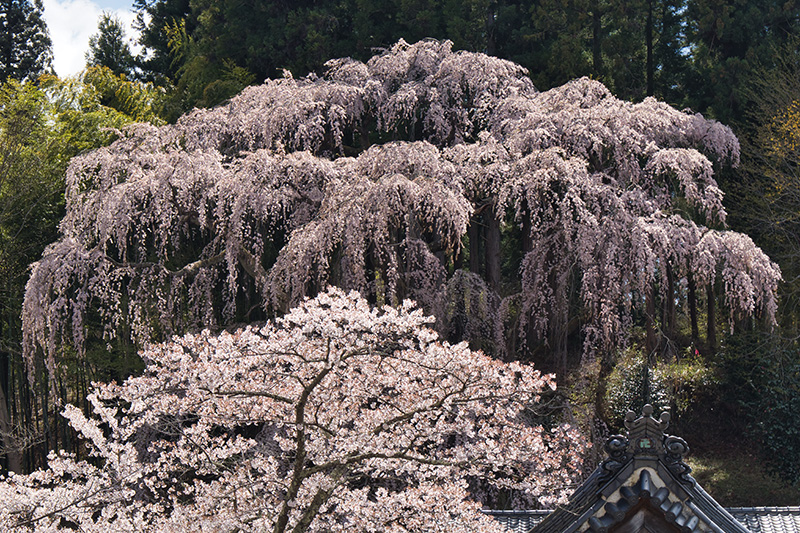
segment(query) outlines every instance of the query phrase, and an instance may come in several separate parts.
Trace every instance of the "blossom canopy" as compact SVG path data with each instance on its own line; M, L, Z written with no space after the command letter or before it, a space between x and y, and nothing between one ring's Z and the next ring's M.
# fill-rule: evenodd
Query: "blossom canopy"
M554 387L552 376L544 376L527 364L501 363L462 344L448 345L426 326L431 320L407 301L398 307L372 308L358 293L329 289L268 324L215 335L205 331L144 349L146 372L119 385L98 385L89 397L96 415L87 419L77 407L68 406L64 412L94 457L82 462L64 454L51 456L49 468L26 476L15 475L0 481L0 525L4 531L53 531L72 529L89 532L161 531L388 532L392 533L502 531L500 524L479 512L481 506L495 505L499 496L516 506L551 505L563 499L579 475L585 446L574 428L556 423L545 428L535 422L542 406L541 395Z
M329 62L325 77L285 78L250 87L221 107L190 112L174 125L129 127L114 144L74 158L67 175L67 213L61 225L62 239L50 246L31 272L23 315L26 352L30 360L40 349L52 357L59 346L70 343L80 351L99 334L86 324L99 321L106 340L124 332L139 343L181 332L275 317L330 284L359 292L378 305L413 298L437 318L436 328L452 342L466 339L496 355L536 345L563 346L571 319L580 321L585 351L609 349L624 343L636 311L657 291L665 302L683 297L675 280L691 279L698 288L720 285L731 320L756 314L773 321L780 270L746 235L724 230L723 195L713 177L715 164L737 164L740 144L728 127L648 98L636 104L615 99L601 83L583 77L546 92L537 92L522 66L482 54L452 51L450 42L424 41L411 45L402 41L365 63L345 58Z

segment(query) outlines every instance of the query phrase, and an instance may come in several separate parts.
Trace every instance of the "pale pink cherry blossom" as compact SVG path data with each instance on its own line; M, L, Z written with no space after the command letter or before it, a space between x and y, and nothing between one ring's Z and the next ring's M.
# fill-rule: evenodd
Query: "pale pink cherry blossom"
M553 378L519 363L502 363L462 344L443 343L429 326L433 319L407 301L396 306L372 307L357 293L330 288L266 325L217 334L204 331L150 346L141 353L148 365L143 375L118 384L98 384L89 398L95 414L87 419L76 407L67 406L63 413L85 441L89 456L84 462L65 454L51 454L49 468L26 476L14 474L0 481L2 531L170 531L449 532L502 531L500 524L479 512L481 507L495 505L500 496L517 507L551 506L566 498L580 474L586 446L573 427L557 424L544 428L531 421L542 406L541 394L555 387Z
M713 165L738 163L739 143L728 127L649 98L637 104L616 99L600 82L582 78L545 92L537 92L521 66L481 54L452 51L450 42L425 41L409 45L402 41L364 63L348 59L330 61L326 76L272 80L246 90L218 108L192 111L172 126L132 125L115 144L74 158L67 174L67 214L61 225L62 236L33 267L22 315L27 360L43 352L52 371L58 346L73 345L80 354L100 333L87 327L87 316L97 316L107 341L123 332L139 345L175 334L277 316L330 284L357 291L374 302L396 305L410 296L438 318L435 327L451 340L466 340L512 358L530 340L549 347L566 346L567 324L580 321L587 353L623 346L633 318L656 286L663 301L681 294L665 295L663 280L672 275L678 283L694 270L698 291L716 283L733 316L761 316L773 322L779 270L747 237L724 229L725 212ZM517 278L503 284L458 267L464 236L492 223L483 240L499 247L502 226L518 225L523 256Z

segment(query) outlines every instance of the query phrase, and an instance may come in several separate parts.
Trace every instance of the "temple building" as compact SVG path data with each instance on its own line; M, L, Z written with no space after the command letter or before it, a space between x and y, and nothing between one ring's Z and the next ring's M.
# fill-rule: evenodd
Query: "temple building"
M609 438L605 446L607 457L575 492L566 504L552 511L485 511L504 524L509 532L518 533L707 533L800 533L800 507L723 508L690 475L691 469L683 460L689 449L684 439L664 433L670 420L669 413L663 413L658 420L652 417L653 407L646 404L640 417L629 411L625 420L627 435L615 435Z

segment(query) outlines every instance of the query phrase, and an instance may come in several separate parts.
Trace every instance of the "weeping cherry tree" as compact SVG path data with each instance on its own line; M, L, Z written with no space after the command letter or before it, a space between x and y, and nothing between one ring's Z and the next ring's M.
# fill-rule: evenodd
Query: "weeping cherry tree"
M695 333L698 301L706 294L711 331L717 298L732 323L749 316L773 322L779 269L746 235L725 230L724 198L713 177L715 165L737 165L740 144L727 126L648 98L636 104L615 99L602 84L584 77L546 92L537 92L522 66L481 54L451 51L451 42L425 41L410 45L402 41L365 63L349 59L331 60L323 77L285 78L250 87L219 108L192 111L173 125L128 127L117 142L73 159L67 175L67 214L60 226L62 235L33 267L26 294L24 320L26 352L31 362L41 353L54 371L59 348L72 345L80 353L90 344L125 335L139 343L186 331L269 319L331 285L357 291L376 304L396 305L410 297L437 318L436 328L449 341L465 340L498 356L523 357L542 347L556 356L558 371L566 370L567 339L581 338L585 357L626 344L632 324L645 325L651 350L674 329L676 301L689 308Z

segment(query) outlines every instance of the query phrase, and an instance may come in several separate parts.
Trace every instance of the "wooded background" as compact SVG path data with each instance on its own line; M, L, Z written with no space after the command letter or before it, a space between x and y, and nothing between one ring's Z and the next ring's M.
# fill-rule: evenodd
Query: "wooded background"
M714 161L714 178L723 192L727 219L708 226L746 234L779 266L783 277L774 324L755 313L733 314L721 270L706 291L696 291L691 273L665 281L626 326L626 341L592 365L583 355L585 315L570 313L557 343L528 341L501 356L535 363L535 367L560 374L559 413L580 420L588 436L601 441L604 432L616 430L625 411L649 401L678 412L679 429L690 443L727 448L744 433L763 457L768 468L794 484L800 479L800 428L793 422L800 407L800 186L797 174L800 151L800 2L696 0L569 1L447 0L230 1L189 0L135 0L144 53L134 58L118 21L105 16L92 40L85 73L63 80L48 73L51 54L39 0L1 2L8 21L0 37L0 432L4 435L3 465L24 472L42 465L49 449L81 449L57 412L65 401L89 407L84 399L92 381L122 380L142 369L134 336L121 334L110 341L103 338L104 316L87 317L85 357L66 344L57 351L58 371L24 363L21 315L30 266L59 235L58 225L65 214L65 176L70 159L118 139L117 130L133 122L174 123L193 108L214 108L264 79L322 77L333 65L328 60L349 57L364 62L402 39L411 44L423 39L451 40L453 48L511 60L526 69L536 89L543 92L584 76L603 83L617 99L638 103L648 96L730 126L742 146L739 166ZM449 258L451 268L479 274L502 298L515 290L525 244L513 222L494 228L489 218L473 224L462 244L465 254ZM269 311L258 311L217 326L269 318ZM698 214L676 197L674 209L694 220ZM460 340L457 325L451 340Z

